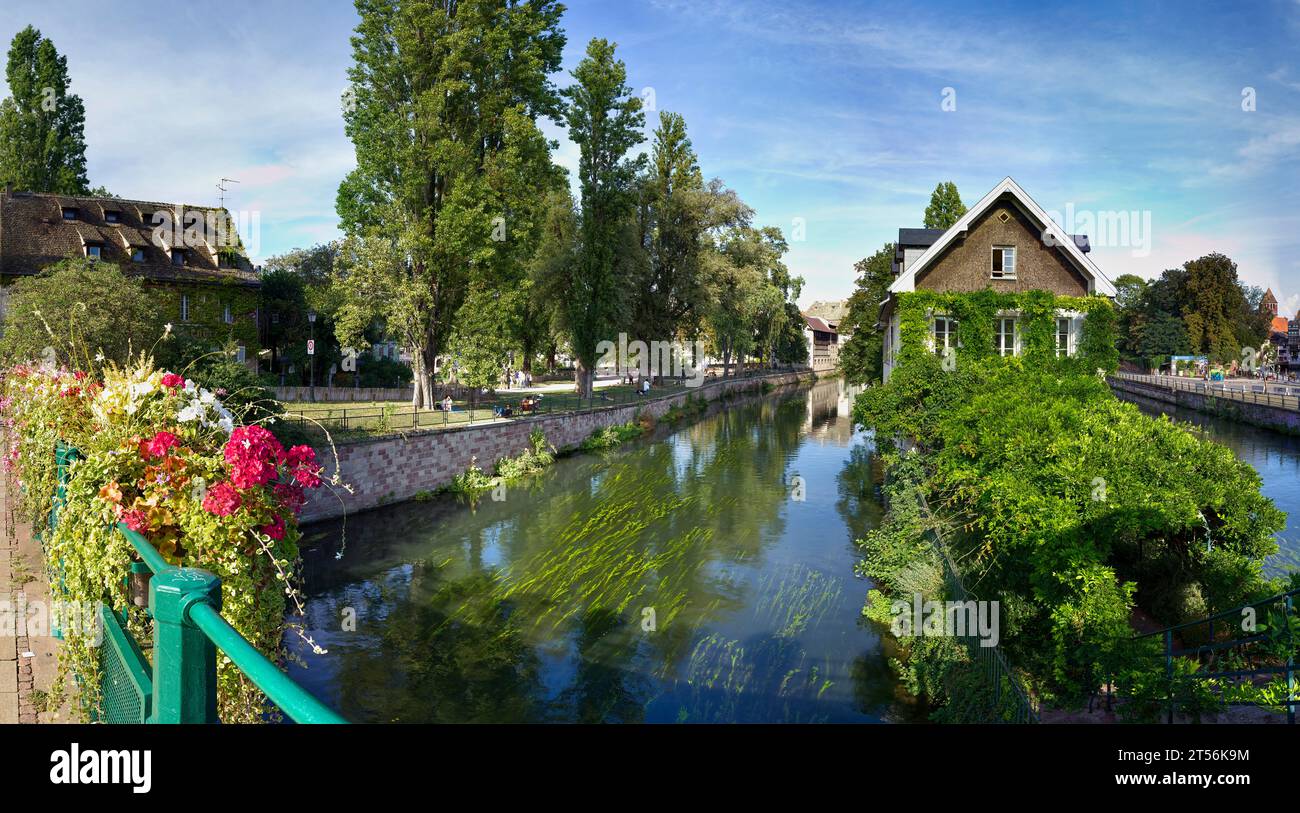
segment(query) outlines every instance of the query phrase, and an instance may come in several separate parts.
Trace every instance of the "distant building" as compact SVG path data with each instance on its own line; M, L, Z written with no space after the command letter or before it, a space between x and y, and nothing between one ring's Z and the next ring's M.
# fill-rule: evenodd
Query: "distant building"
M171 322L176 333L209 342L215 350L233 339L243 362L255 367L260 349L258 313L260 278L243 252L238 235L225 209L112 198L78 197L4 190L0 199L0 319L4 314L9 286L22 277L35 275L64 259L83 258L116 264L124 274L140 276L158 299L166 321Z
M1278 317L1279 303L1271 289L1266 290L1259 307L1261 311L1269 314L1273 317Z
M804 333L808 348L808 362L814 371L834 369L838 363L839 348L843 340L838 331L838 323L832 323L823 318L804 312Z

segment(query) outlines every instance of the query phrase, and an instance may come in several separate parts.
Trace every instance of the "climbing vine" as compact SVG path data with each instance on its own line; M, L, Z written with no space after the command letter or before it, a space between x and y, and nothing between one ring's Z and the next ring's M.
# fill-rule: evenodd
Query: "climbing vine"
M1023 356L1031 360L1055 357L1055 318L1061 312L1078 312L1085 316L1075 355L1092 369L1115 370L1118 364L1114 308L1108 299L1096 296L1070 297L1039 290L1015 293L1005 293L985 289L972 292L942 292L922 290L898 294L899 333L901 345L898 357L899 364L928 352L932 318L940 315L954 318L958 324L958 360L980 360L995 356L995 321L1000 313L1016 312Z

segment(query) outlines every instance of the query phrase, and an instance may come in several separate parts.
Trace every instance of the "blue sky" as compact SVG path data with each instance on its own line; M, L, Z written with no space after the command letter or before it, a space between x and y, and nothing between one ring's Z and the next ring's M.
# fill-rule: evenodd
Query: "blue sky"
M720 177L756 209L758 221L787 230L802 218L806 239L792 242L788 262L807 281L802 303L847 296L853 285L852 264L894 237L899 226L919 226L930 191L938 181L954 180L969 205L1010 174L1048 211L1150 213L1150 246L1098 246L1093 257L1110 278L1129 271L1148 277L1215 249L1235 258L1246 281L1273 287L1289 314L1300 301L1300 0L1223 3L896 3L632 0L573 0L563 20L569 38L561 84L593 35L616 40L637 92L653 89L655 108L683 113L706 175ZM85 99L90 179L125 197L215 204L219 177L240 179L226 198L230 208L260 213L259 258L337 236L333 204L337 183L354 162L339 114L355 11L347 0L115 5L110 13L101 0L0 0L0 37L6 43L24 24L35 24L68 57L74 91ZM559 127L549 129L562 143L555 160L572 168L577 155ZM1242 110L1243 89L1254 88L1255 110ZM946 87L955 92L956 110L942 110Z

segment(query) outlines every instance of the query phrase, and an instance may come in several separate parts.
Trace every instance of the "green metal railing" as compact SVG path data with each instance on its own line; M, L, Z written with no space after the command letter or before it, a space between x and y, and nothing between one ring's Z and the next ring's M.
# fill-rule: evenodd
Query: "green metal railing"
M959 636L974 666L979 672L992 694L989 710L997 721L1018 724L1035 724L1040 722L1038 711L999 646L990 646L973 631L968 630L968 634ZM918 491L917 496L920 511L927 520L924 536L942 563L946 585L954 600L962 602L981 600L967 589L958 568L950 556L947 543L937 529L940 524L931 511L924 494Z
M1300 589L1295 589L1217 613L1198 620L1135 636L1130 640L1136 644L1158 640L1161 644L1158 656L1163 658L1170 687L1166 716L1167 722L1173 723L1175 707L1174 696L1178 680L1252 684L1276 675L1284 676L1287 697L1281 703L1289 724L1295 724L1297 707L1300 703L1300 693L1297 689L1297 647L1300 643L1296 630L1300 623ZM1203 670L1176 676L1175 658L1193 659ZM1228 700L1219 698L1224 705L1255 706L1266 705L1254 700ZM1260 621L1254 629L1243 629L1242 622L1247 610ZM1262 632L1256 632L1261 627L1268 627Z
M115 528L133 547L141 561L131 565L132 578L148 579L147 611L153 621L152 664L128 629L127 612L101 605L99 617L104 630L101 658L103 710L101 720L107 723L218 723L216 653L217 648L290 719L298 723L346 723L344 719L296 683L253 646L221 616L221 582L218 576L202 569L171 566L144 536L119 523ZM57 523L71 464L77 451L60 445L58 457L58 486L51 517L51 529Z

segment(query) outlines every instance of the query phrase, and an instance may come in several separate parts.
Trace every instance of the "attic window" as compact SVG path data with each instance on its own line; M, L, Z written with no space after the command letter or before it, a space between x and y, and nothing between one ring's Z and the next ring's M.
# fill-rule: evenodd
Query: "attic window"
M1000 222L1005 223L1009 222L1011 218L1010 214L1005 211L1000 211L997 216Z
M1011 246L993 246L992 251L991 279L1016 280L1016 248Z
M98 260L102 258L103 249L103 245L99 243L87 243L85 246L86 257L92 260Z
M117 224L121 222L121 212L117 210L105 210L105 222L111 224Z
M187 254L186 249L180 248L171 249L171 264L174 266L181 267L186 264Z
M62 207L62 218L66 221L74 221L78 219L79 213L79 209L76 207Z
M136 247L132 249L131 258L133 262L140 263L145 262L145 250L141 247Z

